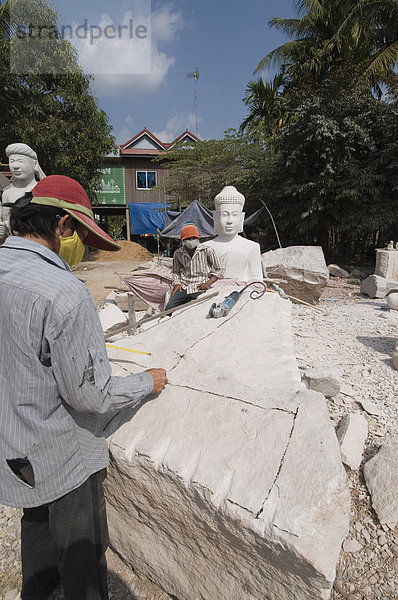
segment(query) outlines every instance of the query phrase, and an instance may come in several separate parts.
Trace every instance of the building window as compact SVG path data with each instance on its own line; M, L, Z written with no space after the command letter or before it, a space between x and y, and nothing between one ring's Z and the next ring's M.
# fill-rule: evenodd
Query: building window
M157 171L136 171L136 185L137 189L142 190L147 190L153 188L157 183Z

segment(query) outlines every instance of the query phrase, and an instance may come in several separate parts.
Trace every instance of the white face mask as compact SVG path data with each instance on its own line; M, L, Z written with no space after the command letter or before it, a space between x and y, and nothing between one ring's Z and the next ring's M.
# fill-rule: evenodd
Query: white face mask
M198 246L199 242L199 240L197 239L193 239L189 240L185 240L183 241L183 245L188 249L194 249Z

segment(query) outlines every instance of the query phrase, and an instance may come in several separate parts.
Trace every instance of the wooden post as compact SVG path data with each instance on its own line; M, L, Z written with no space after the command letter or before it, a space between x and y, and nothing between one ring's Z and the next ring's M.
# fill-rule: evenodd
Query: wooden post
M134 293L127 293L128 305L128 321L129 325L134 327L136 324L135 303Z
M127 240L130 241L131 241L130 227L130 215L128 206L127 204L126 211L126 228Z

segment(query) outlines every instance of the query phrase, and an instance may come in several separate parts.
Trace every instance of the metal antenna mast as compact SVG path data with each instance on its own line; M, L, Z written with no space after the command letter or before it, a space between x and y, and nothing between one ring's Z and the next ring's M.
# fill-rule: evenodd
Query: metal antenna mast
M197 82L199 78L199 72L198 68L195 67L194 71L192 73L188 73L186 74L186 78L192 78L194 79L195 109L196 130L196 135L198 138L198 124L197 103Z

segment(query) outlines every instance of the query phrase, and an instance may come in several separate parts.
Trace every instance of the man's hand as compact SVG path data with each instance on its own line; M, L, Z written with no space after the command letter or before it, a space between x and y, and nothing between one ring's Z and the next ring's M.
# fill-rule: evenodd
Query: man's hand
M210 290L211 285L216 282L218 278L214 276L211 276L208 280L198 285L198 290L207 291L209 288Z
M165 369L161 368L150 368L146 372L150 373L153 379L154 383L152 393L158 393L162 391L168 382L166 373Z
M171 293L171 296L173 296L177 291L181 291L182 289L182 288L181 284L175 284Z

